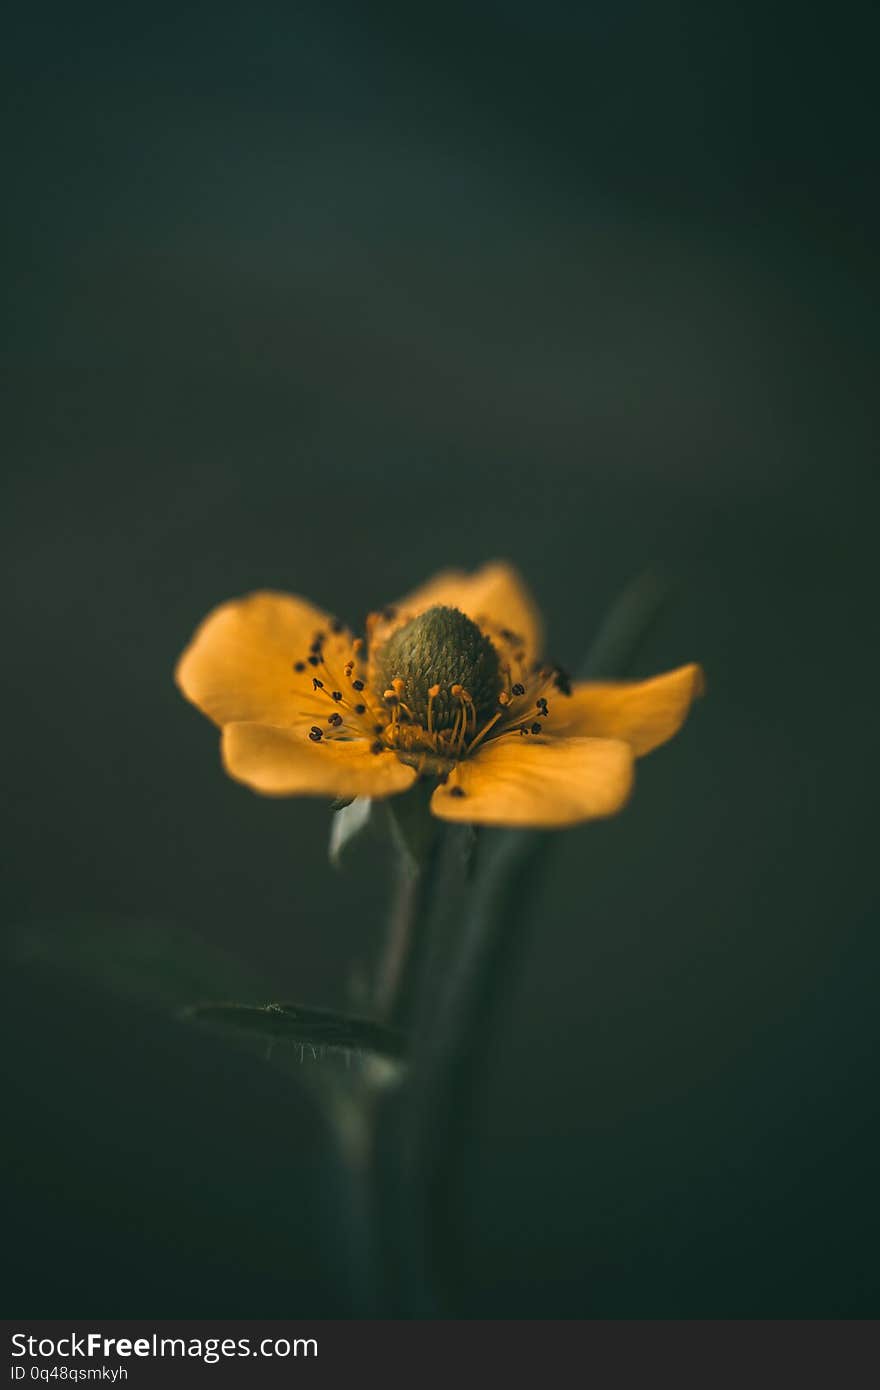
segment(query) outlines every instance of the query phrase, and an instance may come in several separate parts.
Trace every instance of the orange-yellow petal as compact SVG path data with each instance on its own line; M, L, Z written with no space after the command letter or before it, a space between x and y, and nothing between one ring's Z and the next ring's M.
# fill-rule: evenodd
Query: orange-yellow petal
M248 722L233 722L223 727L222 752L225 769L232 777L264 795L277 796L291 795L383 798L407 790L416 779L415 769L403 764L392 752L372 753L369 740L362 739L347 741L323 739L320 743L310 742L306 727L284 728Z
M689 664L659 676L641 682L576 683L570 698L557 693L550 700L550 716L545 727L547 736L604 738L626 740L636 756L642 756L670 739L681 727L695 698L703 693L705 685L703 673L699 665Z
M213 610L202 623L178 663L174 678L185 696L219 725L240 720L288 725L307 714L324 712L325 703L312 689L312 667L296 674L294 664L308 657L310 644L318 632L327 633L325 650L343 662L352 642L349 633L332 634L329 615L300 597L264 590L226 603Z
M430 804L433 813L444 820L500 826L559 827L613 814L623 806L632 787L633 759L631 747L624 741L587 738L549 740L511 735L487 742L476 755L458 765L446 782L435 790Z
M542 638L542 626L539 612L530 593L515 569L507 562L495 561L470 574L455 570L442 571L394 605L394 619L375 628L374 640L381 641L399 624L435 605L457 607L476 623L483 619L496 630L506 629L521 638L523 648L532 655L540 654Z

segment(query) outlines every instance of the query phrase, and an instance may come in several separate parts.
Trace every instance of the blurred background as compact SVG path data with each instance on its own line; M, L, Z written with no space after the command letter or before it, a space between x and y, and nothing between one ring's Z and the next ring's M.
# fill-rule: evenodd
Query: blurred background
M325 861L330 812L323 803L262 801L222 775L215 731L174 690L171 668L195 625L216 602L262 585L303 593L355 623L438 568L506 556L519 566L545 612L553 656L575 667L610 602L632 576L650 568L671 578L674 598L640 655L638 675L701 659L711 690L680 737L640 765L637 795L620 818L560 835L517 975L497 1020L442 1216L457 1270L456 1313L490 1317L848 1317L877 1315L877 939L873 743L876 697L874 410L877 228L872 110L875 46L857 9L632 1L601 5L447 2L442 8L331 0L330 4L194 8L29 7L6 24L8 312L3 617L7 696L4 749L6 1222L13 1313L35 1316L345 1316L330 1160L304 1063L303 1080L175 1018L176 1005L208 994L345 1007L352 973L369 969L380 946L388 864L379 846L338 874Z

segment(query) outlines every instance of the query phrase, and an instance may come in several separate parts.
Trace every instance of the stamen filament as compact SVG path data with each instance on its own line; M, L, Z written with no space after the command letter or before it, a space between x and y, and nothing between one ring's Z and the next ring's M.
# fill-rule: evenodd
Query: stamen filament
M440 687L438 683L429 688L428 692L427 715L427 729L429 734L433 734L433 705L435 698L440 694Z
M486 737L489 732L502 716L503 711L499 711L484 725L482 729L471 742L468 747L468 754L472 753L475 747Z

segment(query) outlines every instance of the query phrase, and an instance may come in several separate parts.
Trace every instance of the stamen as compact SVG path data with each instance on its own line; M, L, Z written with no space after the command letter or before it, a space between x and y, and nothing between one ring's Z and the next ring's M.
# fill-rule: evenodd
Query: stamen
M499 711L486 723L482 729L471 742L468 748L468 754L472 753L475 747L486 737L489 732L502 716L503 711Z
M310 740L314 742L320 742L323 736L323 730L317 726L312 726L309 733Z
M449 736L449 742L450 748L454 751L459 732L459 727L460 721L463 725L463 710L461 705L456 713L453 725L452 730Z
M427 720L427 729L429 733L433 733L433 703L435 699L440 693L441 688L439 684L435 684L428 689Z
M470 691L462 691L462 698L467 707L467 723L474 727L474 734L477 729L477 706L474 705L474 697Z
M517 681L512 687L511 694L514 696L519 697L525 694L525 688L523 684Z
M342 716L337 713L333 713L328 717L327 722L330 725L337 728L342 725L343 721Z
M383 752L385 748L385 746L381 739L377 739L371 746L371 752L374 754L379 754Z
M460 756L463 750L465 740L471 720L471 714L474 713L472 700L469 694L463 687L459 686L459 698L461 702L462 721L456 753Z
M306 662L302 660L299 660L293 663L293 670L298 673L305 671L306 667Z
M398 694L394 689L388 688L383 692L383 700L390 709L392 737L397 738L400 718L400 703Z

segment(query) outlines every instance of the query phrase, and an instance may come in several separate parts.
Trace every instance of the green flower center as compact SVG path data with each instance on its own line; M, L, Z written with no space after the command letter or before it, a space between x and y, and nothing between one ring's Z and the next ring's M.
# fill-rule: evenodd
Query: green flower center
M376 655L376 669L383 689L391 690L395 681L404 683L399 698L418 723L438 731L452 728L462 708L461 695L452 693L453 686L461 688L472 702L479 722L495 713L502 681L498 655L492 643L470 619L456 608L436 606L414 618L392 633Z

